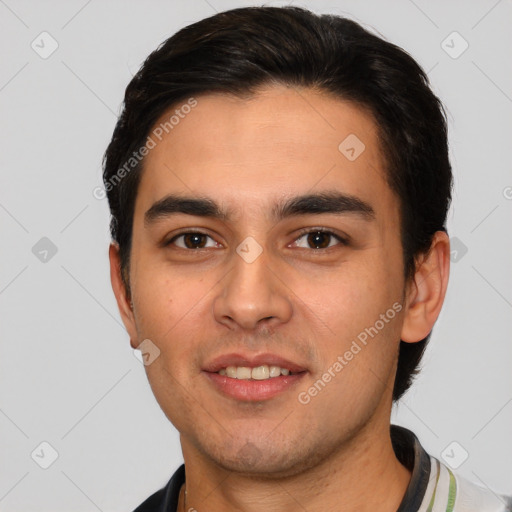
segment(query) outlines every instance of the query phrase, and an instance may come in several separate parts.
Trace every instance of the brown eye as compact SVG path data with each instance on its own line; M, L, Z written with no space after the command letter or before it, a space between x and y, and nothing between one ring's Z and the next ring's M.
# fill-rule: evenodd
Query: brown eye
M327 231L317 230L312 230L314 231L307 232L302 235L295 241L294 245L298 247L318 250L319 249L325 249L344 242L340 237L331 232Z
M201 249L211 247L217 247L218 245L211 237L203 233L195 232L186 232L178 235L172 238L167 245L175 245L178 247L185 249Z
M330 238L331 240L331 235L327 233L321 232L316 232L308 234L307 239L309 245L313 248L319 249L320 248L325 248L329 246Z
M184 243L187 248L192 249L199 248L203 248L206 244L206 236L201 234L195 233L188 233L183 236Z

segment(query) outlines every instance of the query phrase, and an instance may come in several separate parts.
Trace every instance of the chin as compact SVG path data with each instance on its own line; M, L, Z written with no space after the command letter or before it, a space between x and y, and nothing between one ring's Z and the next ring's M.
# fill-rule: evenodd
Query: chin
M332 450L330 447L306 449L303 444L298 452L297 443L293 445L277 441L273 446L263 439L259 442L243 441L231 446L222 448L209 446L203 446L201 450L215 464L224 470L246 476L263 479L280 479L294 476L308 470L323 461Z

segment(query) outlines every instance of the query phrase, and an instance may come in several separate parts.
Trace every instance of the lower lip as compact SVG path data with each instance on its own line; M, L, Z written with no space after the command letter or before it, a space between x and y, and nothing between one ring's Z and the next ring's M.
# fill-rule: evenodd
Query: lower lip
M306 372L285 376L274 377L264 380L250 380L236 379L210 372L203 372L215 386L219 390L224 394L241 401L261 401L270 399L281 393L290 389L300 381Z

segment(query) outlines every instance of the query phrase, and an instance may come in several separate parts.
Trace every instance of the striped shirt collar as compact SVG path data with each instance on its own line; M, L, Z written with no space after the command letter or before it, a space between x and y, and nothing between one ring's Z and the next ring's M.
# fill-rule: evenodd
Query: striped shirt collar
M450 469L424 450L415 434L406 428L395 425L390 425L390 432L393 448L399 461L411 471L411 479L397 512L503 512L512 511L512 498L498 495L489 490L483 489L453 474ZM156 492L140 505L134 512L175 512L177 508L180 490L185 481L185 466L181 465L176 471L165 487Z
M390 430L393 448L398 459L411 473L411 479L397 512L414 512L419 511L428 487L431 471L431 458L423 448L415 434L406 428L396 425L391 425Z

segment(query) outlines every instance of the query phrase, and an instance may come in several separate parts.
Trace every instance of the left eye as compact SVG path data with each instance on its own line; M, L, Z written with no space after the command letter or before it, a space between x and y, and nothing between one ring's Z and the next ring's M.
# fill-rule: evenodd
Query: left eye
M210 247L216 247L219 245L212 238L205 234L201 233L193 232L183 233L172 238L169 242L169 244L173 243L177 246L181 248L188 249L200 249Z
M312 231L307 233L306 233L297 238L293 245L299 247L305 248L324 249L335 245L344 241L341 238L333 233L325 231Z

